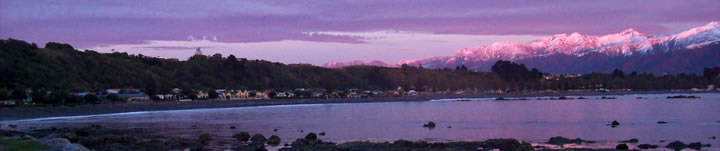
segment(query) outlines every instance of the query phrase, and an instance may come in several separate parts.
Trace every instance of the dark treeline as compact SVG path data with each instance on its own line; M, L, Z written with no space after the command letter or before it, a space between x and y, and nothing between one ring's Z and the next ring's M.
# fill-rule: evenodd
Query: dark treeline
M68 44L48 43L44 48L22 41L10 39L1 41L0 64L2 68L0 88L17 89L42 89L55 90L59 89L76 92L87 91L98 91L110 88L141 88L148 93L169 93L172 88L180 88L184 90L231 89L254 89L258 90L269 89L324 88L329 90L353 88L368 89L394 89L398 87L420 89L424 88L447 89L473 88L486 89L502 88L504 83L497 75L490 73L474 72L465 70L457 71L448 69L444 70L432 70L409 66L397 68L358 66L339 69L330 69L304 64L293 64L289 65L261 60L250 60L231 55L226 57L216 54L210 56L194 55L186 61L182 61L121 53L100 53L90 50L78 51Z
M182 61L122 53L99 53L91 50L79 51L67 44L55 43L47 43L43 49L35 44L13 39L1 40L0 63L2 70L0 74L0 91L9 93L0 93L0 97L11 97L5 95L16 90L36 90L58 92L81 92L86 91L97 92L110 88L139 88L149 94L169 94L173 88L180 88L185 92L192 92L188 90L231 89L253 89L258 90L269 89L284 90L298 88L323 88L327 90L347 89L352 88L389 90L399 87L421 91L430 90L453 90L470 88L482 90L539 90L552 89L557 90L606 88L610 89L657 90L704 88L713 83L718 84L717 76L720 71L719 67L707 68L704 75L685 74L667 75L654 75L647 73L628 73L618 70L612 73L595 73L578 76L561 76L551 77L535 69L528 69L523 65L501 60L492 67L492 72L479 72L469 71L465 66L454 69L428 69L405 65L400 68L357 66L334 69L330 69L304 64L285 64L260 60L251 60L231 55L226 57L219 54L209 55L194 55L186 61Z

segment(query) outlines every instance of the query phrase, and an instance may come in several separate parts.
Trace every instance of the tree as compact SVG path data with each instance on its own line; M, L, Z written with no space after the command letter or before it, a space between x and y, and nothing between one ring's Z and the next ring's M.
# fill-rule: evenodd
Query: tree
M10 99L9 90L5 89L6 88L2 88L1 90L0 88L0 100L6 100Z
M96 95L94 94L86 94L83 98L86 103L98 103L98 99Z
M26 99L27 97L26 92L24 90L16 89L11 93L10 99L19 100Z
M710 68L704 68L704 72L703 73L705 78L709 80L710 81L712 81L717 78L720 73L720 66L716 67Z
M211 99L216 99L220 96L219 95L215 90L209 90L208 93L208 98Z
M468 69L465 65L461 65L460 70L464 71L468 71Z
M624 78L625 76L625 72L622 70L617 68L613 70L612 75L615 77Z
M507 82L523 82L536 81L540 79L545 74L536 69L533 69L529 71L524 64L518 64L513 62L507 61L499 60L491 67L491 71L495 73L501 77L501 78Z
M116 94L112 93L107 95L106 94L106 99L110 101L121 101L121 98Z
M30 95L32 98L33 102L42 103L46 104L49 103L50 103L47 97L47 92L43 90L39 90L39 89L31 92Z

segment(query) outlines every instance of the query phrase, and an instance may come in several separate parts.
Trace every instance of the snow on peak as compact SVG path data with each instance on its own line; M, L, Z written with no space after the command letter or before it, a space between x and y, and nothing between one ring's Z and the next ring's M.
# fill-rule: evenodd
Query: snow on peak
M458 51L455 56L449 57L434 57L436 60L429 58L404 61L406 63L412 63L435 62L442 58L444 62L459 61L481 61L512 60L556 54L563 54L581 56L594 52L609 55L638 55L645 54L652 51L665 52L685 48L703 46L701 45L720 41L720 24L717 22L710 22L709 24L672 35L658 36L652 37L647 34L638 31L632 28L629 28L620 32L599 36L584 35L576 32L568 34L564 33L538 39L534 41L524 44L512 41L505 41L493 43L489 45L463 49Z
M575 32L569 34L565 33L542 38L526 43L521 43L513 41L503 41L481 46L459 50L454 56L440 56L401 61L393 64L387 65L380 62L365 62L361 61L341 62L330 62L322 65L326 67L339 67L351 65L367 65L396 66L400 64L409 64L416 65L421 64L427 67L431 67L431 65L443 65L462 64L476 62L493 62L497 60L516 60L528 58L558 54L581 56L591 53L599 53L607 55L616 56L643 55L653 53L660 53L688 48L696 48L713 43L720 42L720 24L717 22L711 22L706 25L694 28L675 34L649 36L648 34L642 33L632 28L629 28L620 32L597 36L586 35Z

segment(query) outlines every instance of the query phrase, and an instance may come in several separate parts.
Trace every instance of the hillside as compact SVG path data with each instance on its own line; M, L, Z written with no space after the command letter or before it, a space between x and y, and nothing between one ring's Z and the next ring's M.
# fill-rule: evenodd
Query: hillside
M426 87L439 89L476 88L492 89L502 87L503 83L495 74L491 73L445 70L432 70L413 67L401 68L394 68L359 66L336 69L329 69L310 65L296 64L289 65L261 60L249 60L232 56L223 57L219 54L209 56L201 55L195 55L184 61L151 57L140 55L130 55L126 53L99 53L91 50L79 51L67 44L49 43L44 48L19 40L9 39L0 41L0 66L3 70L0 74L0 88L17 89L25 88L34 89L61 89L71 91L93 91L111 88L142 88L149 93L167 93L173 88L181 88L185 90L199 90L229 88L234 89L284 89L307 88L344 89L350 88L373 89L394 89L400 86L407 88L422 88Z

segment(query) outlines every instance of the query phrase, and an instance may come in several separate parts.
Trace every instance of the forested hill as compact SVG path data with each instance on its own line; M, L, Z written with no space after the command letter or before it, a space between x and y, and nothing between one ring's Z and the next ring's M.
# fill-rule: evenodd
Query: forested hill
M96 91L109 88L142 88L148 93L166 93L173 88L181 88L185 90L199 90L229 88L234 89L267 89L324 88L329 90L350 88L373 89L393 89L399 86L418 88L453 89L464 88L496 89L506 84L494 73L475 72L464 70L432 70L413 67L393 68L359 66L336 69L329 69L310 65L294 64L289 65L261 60L249 60L231 55L226 57L217 54L210 56L196 55L182 61L121 53L99 53L91 50L77 51L71 45L58 43L47 43L44 48L21 40L7 39L0 42L0 65L2 69L0 77L0 89L40 89L74 91Z

